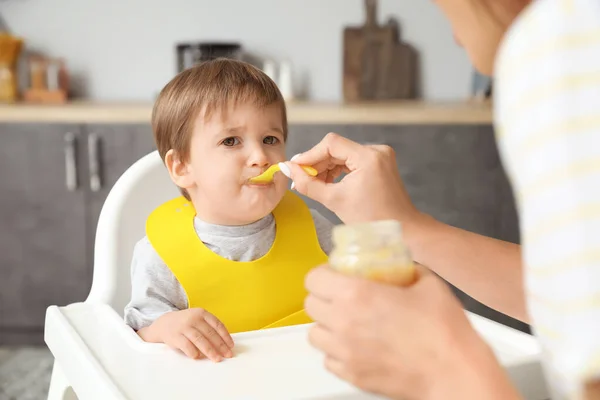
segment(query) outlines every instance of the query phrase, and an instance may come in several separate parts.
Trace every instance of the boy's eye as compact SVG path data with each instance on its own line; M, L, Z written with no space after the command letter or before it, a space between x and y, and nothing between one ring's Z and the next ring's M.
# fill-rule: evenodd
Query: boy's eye
M231 137L224 139L222 142L223 145L231 147L236 145L239 144L239 139L235 137Z
M277 137L273 136L268 136L264 138L263 141L264 144L273 145L278 143L279 141L279 139Z

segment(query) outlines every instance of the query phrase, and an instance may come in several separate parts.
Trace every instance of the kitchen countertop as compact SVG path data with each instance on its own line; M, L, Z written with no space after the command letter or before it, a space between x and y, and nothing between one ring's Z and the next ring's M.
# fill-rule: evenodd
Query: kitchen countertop
M417 101L394 101L351 104L335 103L295 102L288 103L288 120L290 124L362 124L397 125L412 124L419 125L467 125L492 123L492 108L489 102L451 102L441 103ZM107 103L78 101L60 105L38 105L26 104L0 105L0 122L44 123L150 123L152 103Z

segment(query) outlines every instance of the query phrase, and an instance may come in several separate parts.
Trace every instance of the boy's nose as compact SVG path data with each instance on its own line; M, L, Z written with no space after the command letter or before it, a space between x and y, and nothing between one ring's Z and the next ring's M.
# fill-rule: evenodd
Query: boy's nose
M262 150L256 149L251 155L249 161L250 165L256 167L265 167L269 165L269 161L267 156L265 152L261 149Z

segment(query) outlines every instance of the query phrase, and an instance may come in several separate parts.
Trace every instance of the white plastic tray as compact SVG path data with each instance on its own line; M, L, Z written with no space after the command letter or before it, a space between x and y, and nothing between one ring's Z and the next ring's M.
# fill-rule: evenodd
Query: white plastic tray
M335 377L324 369L322 355L307 342L307 325L273 329L234 335L236 357L217 364L204 360L191 360L161 344L144 343L108 305L78 303L63 307L49 307L46 318L46 342L81 400L140 399L284 399L355 400L380 398L362 392ZM528 335L472 314L467 313L474 326L491 346L526 399L541 400L548 397L539 362L539 348L537 342Z

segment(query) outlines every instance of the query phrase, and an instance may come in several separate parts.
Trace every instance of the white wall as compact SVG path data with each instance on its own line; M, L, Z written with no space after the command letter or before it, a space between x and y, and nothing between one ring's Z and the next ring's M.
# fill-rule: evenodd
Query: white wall
M25 38L29 47L45 51L52 55L65 57L74 73L85 76L87 93L91 98L101 100L150 101L176 71L174 45L178 42L216 39L241 41L247 51L263 56L291 60L299 75L309 75L308 93L312 100L336 101L341 99L342 28L346 25L363 23L363 0L102 0L7 0L0 2L0 13L13 33ZM419 51L421 61L422 91L425 99L438 100L462 99L469 94L472 69L464 52L454 43L448 24L431 0L379 0L379 19L381 23L392 13L400 21L404 38Z

